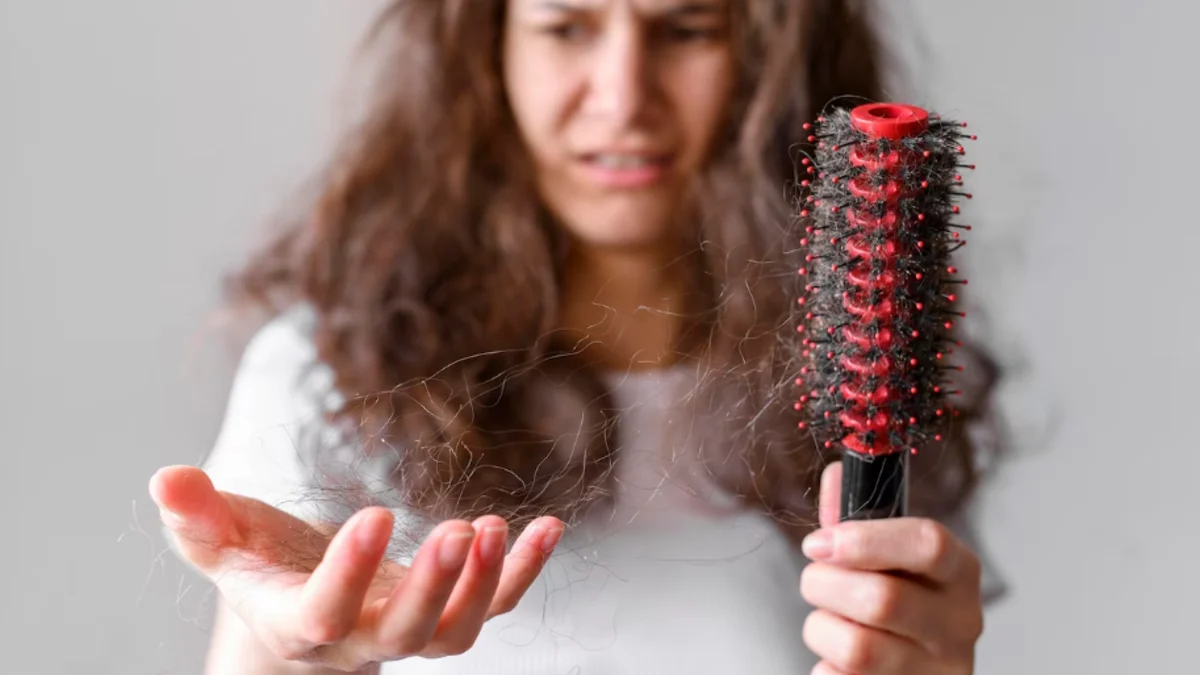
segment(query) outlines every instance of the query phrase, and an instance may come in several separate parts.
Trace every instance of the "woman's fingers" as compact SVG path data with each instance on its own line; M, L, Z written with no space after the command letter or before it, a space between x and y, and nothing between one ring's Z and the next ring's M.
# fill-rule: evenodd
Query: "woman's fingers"
M837 671L859 675L902 675L930 672L927 666L931 665L923 649L914 643L891 633L860 625L826 610L818 609L810 614L803 627L803 640L814 653Z
M818 515L821 527L829 527L838 523L840 515L840 501L842 470L842 463L838 461L827 466L821 474Z
M938 614L938 592L907 579L875 572L867 572L818 563L806 565L801 578L801 595L812 607L828 610L862 625L888 631L921 643L941 634L945 627L941 625L942 620L952 621L956 618Z
M495 516L487 516L477 519L473 525L476 534L473 547L468 557L465 567L451 596L433 639L432 649L440 655L460 654L473 645L485 620L499 581L504 561L507 536L507 525L503 519Z
M475 532L471 525L463 521L448 521L436 527L418 552L409 572L383 603L374 637L376 648L382 650L381 659L394 659L415 655L424 651L437 630L445 607L461 575L475 537Z
M305 583L300 593L296 615L298 638L312 646L334 643L345 638L358 624L365 596L375 577L386 551L392 529L393 515L384 508L370 508L357 512L335 535L322 560Z
M541 518L526 529L508 556L504 555L507 525L500 517L488 516L479 519L467 529L464 523L445 524L433 533L420 551L408 576L386 601L380 615L377 642L385 658L399 658L416 654L432 657L460 654L473 645L487 619L512 609L537 576L562 533L563 525L556 517Z
M827 661L821 661L810 671L810 675L853 675L838 668Z
M231 506L222 494L216 491L209 477L200 469L188 466L174 466L161 469L152 476L149 485L150 495L159 507L163 522L174 536L180 553L203 572L210 573L220 565L225 547L240 545L244 540Z
M563 533L564 525L559 519L552 517L543 517L530 524L522 534L505 560L499 583L488 613L492 617L513 610L540 573Z
M903 572L918 576L937 584L942 584L958 579L960 574L977 573L978 563L973 553L962 544L945 526L932 519L906 517L867 521L851 521L824 528L808 535L802 545L804 552L813 560L864 570Z
M183 557L216 583L227 600L264 641L285 658L347 667L417 655L434 656L461 653L473 645L486 619L512 609L534 581L563 532L562 522L553 517L540 518L527 529L506 558L507 522L491 515L475 522L447 521L434 529L408 570L397 565L399 582L389 590L379 575L394 521L391 512L382 508L364 508L333 534L259 501L217 491L203 470L187 466L161 469L150 481L150 491Z

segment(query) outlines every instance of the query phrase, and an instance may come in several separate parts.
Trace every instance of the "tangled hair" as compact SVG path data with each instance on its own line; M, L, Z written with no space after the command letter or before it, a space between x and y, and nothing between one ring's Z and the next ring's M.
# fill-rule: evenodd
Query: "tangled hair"
M385 478L407 508L433 520L498 513L518 523L549 513L570 521L611 494L617 416L597 370L561 332L559 300L569 242L535 194L530 166L503 91L499 67L504 0L394 0L378 18L369 39L386 50L365 114L322 173L313 203L231 280L232 301L278 312L300 302L314 311L313 345L345 402L328 419L356 431L354 452L365 458L386 450L397 459ZM733 5L738 71L730 124L691 193L697 229L690 259L698 292L679 351L701 376L689 399L704 409L697 422L715 426L704 454L711 476L745 503L766 512L793 536L811 522L818 475L827 458L798 431L792 388L798 356L794 325L799 236L792 236L796 152L804 150L802 125L830 100L850 97L879 99L878 50L861 3L839 0L747 0ZM967 369L983 376L943 446L918 455L914 472L914 511L937 516L961 507L977 481L975 456L981 448L964 429L983 416L996 370L983 354Z

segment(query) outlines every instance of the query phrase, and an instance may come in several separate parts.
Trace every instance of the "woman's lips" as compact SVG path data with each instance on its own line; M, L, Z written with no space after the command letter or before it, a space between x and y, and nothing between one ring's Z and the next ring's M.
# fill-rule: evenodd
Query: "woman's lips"
M600 186L611 188L641 188L651 186L664 178L670 166L670 156L662 154L615 153L597 153L585 155L580 160L584 170L589 179Z

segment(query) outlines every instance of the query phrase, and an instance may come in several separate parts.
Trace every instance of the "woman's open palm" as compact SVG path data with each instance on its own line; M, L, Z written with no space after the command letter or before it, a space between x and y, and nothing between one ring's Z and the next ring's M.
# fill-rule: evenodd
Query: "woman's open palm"
M470 522L457 520L440 523L423 542L410 567L385 559L394 520L387 509L376 507L361 510L335 531L315 526L260 501L216 490L203 470L184 466L163 468L150 480L150 490L182 556L216 585L226 602L273 652L283 659L313 663L351 672L367 665L415 656L436 657L462 653L474 643L485 620L512 609L539 573L562 533L563 523L550 516L533 521L506 556L507 522L493 515Z

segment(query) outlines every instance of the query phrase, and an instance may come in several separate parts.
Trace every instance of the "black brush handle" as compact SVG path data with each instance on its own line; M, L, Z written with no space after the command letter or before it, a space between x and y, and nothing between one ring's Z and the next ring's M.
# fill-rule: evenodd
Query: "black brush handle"
M844 449L842 457L843 468L840 511L840 520L870 520L907 516L908 510L910 452L896 452L873 456Z

